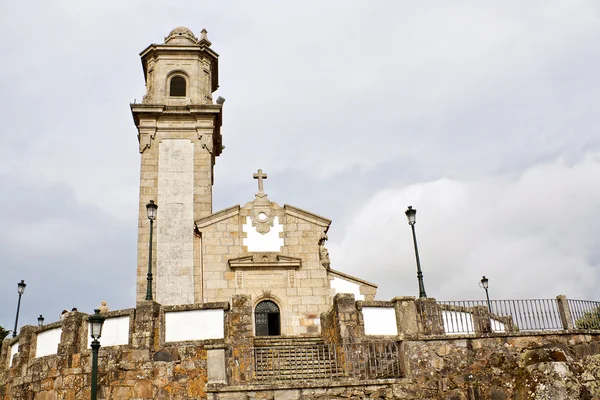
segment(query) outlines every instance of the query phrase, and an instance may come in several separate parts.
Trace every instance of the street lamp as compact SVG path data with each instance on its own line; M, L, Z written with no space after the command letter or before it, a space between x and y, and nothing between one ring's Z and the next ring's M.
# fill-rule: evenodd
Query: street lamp
M38 324L38 326L41 327L44 325L44 319L43 315L39 314L41 315L37 318Z
M105 319L100 313L100 309L95 309L93 315L89 316L89 330L92 340L91 344L92 352L92 363L91 396L91 400L97 400L97 386L98 364L98 352L100 347L100 343L98 339L101 337L102 330Z
M146 205L148 218L150 222L149 249L148 264L147 283L146 300L152 300L152 279L153 281L152 272L152 244L153 226L153 222L156 217L157 209L158 207L153 200L150 200L148 204Z
M486 294L488 309L491 315L491 308L489 296L488 292L489 282L488 278L487 278L484 276L483 276L480 282L480 287L484 288Z
M417 243L415 229L414 225L416 224L416 210L412 206L408 206L408 208L405 212L408 220L409 225L411 226L414 246L417 268L417 275L419 287L419 298L425 298L427 297L424 286L423 278L423 274L421 269L419 256Z
M19 295L18 299L18 303L16 315L15 323L12 336L13 336L13 338L17 336L17 327L20 308L21 297L24 292L26 285L22 279L18 284L18 295Z

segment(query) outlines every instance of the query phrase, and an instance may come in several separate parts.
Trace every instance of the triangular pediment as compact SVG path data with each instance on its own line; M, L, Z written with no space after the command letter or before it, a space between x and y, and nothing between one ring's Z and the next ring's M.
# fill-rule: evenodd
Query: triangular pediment
M310 223L312 223L326 228L325 231L326 233L332 221L328 219L308 211L292 206L288 204L285 204L284 207L286 215L290 215Z

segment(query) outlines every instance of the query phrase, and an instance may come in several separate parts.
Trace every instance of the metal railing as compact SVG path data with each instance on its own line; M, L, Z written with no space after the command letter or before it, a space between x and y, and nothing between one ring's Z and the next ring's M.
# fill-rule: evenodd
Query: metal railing
M488 304L486 300L464 301L451 301L425 302L417 306L417 318L423 328L424 333L431 334L464 334L492 332L538 331L559 330L563 329L557 299L528 299L526 300L491 300Z
M262 381L300 380L307 381L319 379L346 378L359 378L366 379L402 377L401 355L399 346L396 342L366 343L336 345L330 344L318 344L307 346L282 346L254 347L243 349L237 349L232 355L230 366L230 381L235 384L251 382L258 383Z
M577 329L600 330L600 302L596 301L574 300L568 299L568 306L571 314L573 326Z

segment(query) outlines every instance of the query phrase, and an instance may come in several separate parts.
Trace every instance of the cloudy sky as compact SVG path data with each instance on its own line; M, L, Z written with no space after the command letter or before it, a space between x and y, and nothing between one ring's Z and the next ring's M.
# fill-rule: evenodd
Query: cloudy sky
M478 282L483 274L489 277L491 298L550 298L562 293L571 298L600 300L600 4L596 1L428 1L177 2L117 1L113 2L0 2L0 141L0 325L12 329L17 299L16 283L23 278L28 285L22 301L21 324L32 324L40 313L48 322L57 320L62 309L76 307L87 313L106 299L111 309L133 307L136 268L137 208L140 155L128 103L141 99L145 91L139 52L151 43L160 43L173 27L185 24L197 34L205 27L220 58L220 95L225 97L223 135L226 148L215 167L214 211L251 200L256 190L252 174L259 166L270 175L264 187L272 200L309 210L332 219L328 245L334 268L379 284L378 299L418 294L412 238L403 212L410 203L418 210L416 226L427 294L441 300L484 299Z

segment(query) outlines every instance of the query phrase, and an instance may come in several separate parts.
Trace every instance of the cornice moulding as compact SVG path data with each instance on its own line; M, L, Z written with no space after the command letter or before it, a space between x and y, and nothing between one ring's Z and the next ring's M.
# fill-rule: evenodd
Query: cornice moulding
M302 209L292 206L288 204L285 204L284 207L286 214L290 215L308 222L310 222L328 229L332 221L328 219L318 215Z
M201 219L195 222L196 229L204 228L234 216L239 215L240 209L240 205L235 205L235 206L219 211L207 217Z

